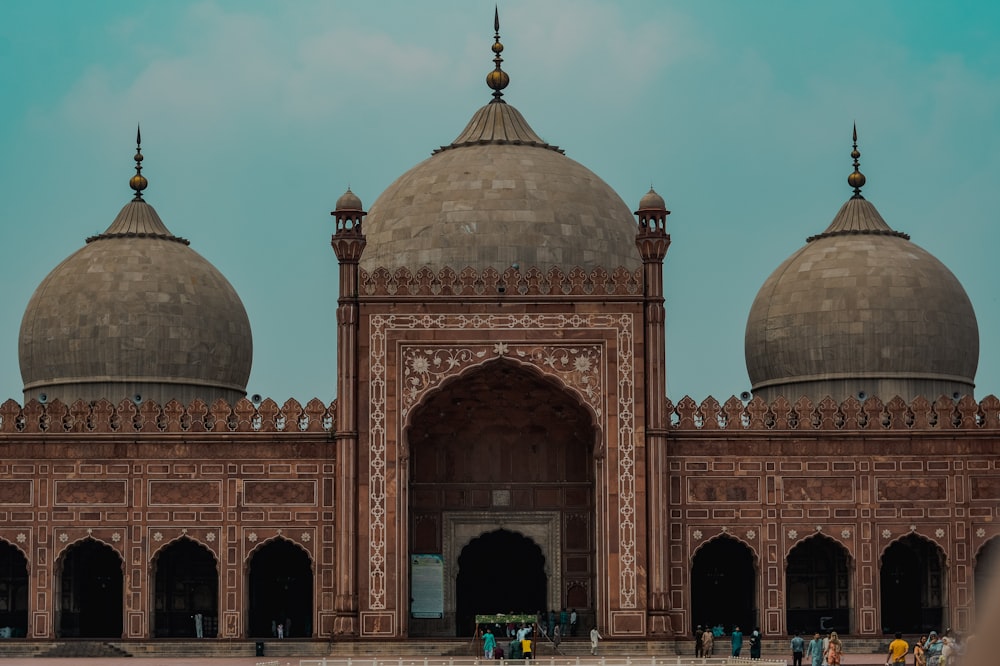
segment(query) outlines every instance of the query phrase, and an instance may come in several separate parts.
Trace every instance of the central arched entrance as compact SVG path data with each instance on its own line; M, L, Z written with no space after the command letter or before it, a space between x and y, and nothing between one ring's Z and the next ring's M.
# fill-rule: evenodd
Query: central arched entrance
M69 547L63 555L59 564L60 597L59 604L59 638L121 638L123 630L123 563L118 552L109 546L93 539L86 539Z
M458 572L456 584L456 618L458 635L472 635L475 627L475 614L513 613L527 614L548 608L546 595L547 579L545 572L545 559L539 545L521 534L504 529L500 529L482 535L469 543L458 557Z
M443 564L442 614L440 618L409 617L409 634L415 636L471 636L474 615L494 606L508 612L576 607L583 626L594 616L593 592L595 571L595 468L593 444L598 438L593 416L576 395L532 367L505 360L495 360L448 381L413 410L406 433L409 452L409 554L441 556ZM480 601L472 601L473 578L496 572L478 581ZM491 587L536 588L519 596L514 590L492 591ZM512 566L523 566L514 579L508 573ZM513 603L534 608L504 608ZM508 571L500 572L504 559Z

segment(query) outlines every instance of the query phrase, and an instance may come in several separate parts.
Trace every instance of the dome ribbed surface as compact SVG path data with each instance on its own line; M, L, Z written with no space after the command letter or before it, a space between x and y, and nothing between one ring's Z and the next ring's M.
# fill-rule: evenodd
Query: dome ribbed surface
M232 286L214 266L168 231L153 208L140 199L127 203L110 227L56 267L37 288L26 309L21 325L19 355L26 400L41 395L66 402L107 398L114 402L138 395L162 403L174 398L186 403L197 397L209 402L221 397L230 401L244 395L252 360L252 337L246 311Z
M747 368L754 391L772 397L781 394L793 401L803 394L818 400L828 394L839 399L860 393L891 399L896 393L909 400L920 394L932 400L942 394L971 393L978 361L979 343L977 319L966 292L953 273L936 258L887 225L873 205L860 197L848 201L825 232L814 237L773 272L757 295L748 318L745 342Z
M531 266L592 269L599 266L612 271L621 265L633 271L642 265L635 246L636 225L628 206L602 179L539 138L512 106L496 102L480 109L457 139L399 177L373 204L365 221L367 244L360 266L369 272L378 267L419 269L426 266L434 270L493 267L501 272L516 262L523 270Z

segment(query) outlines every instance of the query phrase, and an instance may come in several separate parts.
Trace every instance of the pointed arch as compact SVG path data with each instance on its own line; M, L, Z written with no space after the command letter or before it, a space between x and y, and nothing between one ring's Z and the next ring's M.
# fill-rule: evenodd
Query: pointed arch
M805 634L835 630L843 634L850 633L852 624L851 611L851 582L852 560L846 547L839 541L823 533L814 533L800 540L789 549L785 562L785 593L786 625L790 631L799 631Z
M710 627L722 625L728 633L734 626L751 627L759 625L757 592L759 572L758 560L752 548L744 541L728 533L721 533L699 545L692 555L690 571L692 623Z
M121 638L124 625L124 605L123 600L124 562L118 550L95 538L89 536L74 541L61 551L56 563L59 597L57 615L57 635L61 638Z
M29 562L24 552L16 545L4 539L0 539L0 626L3 638L22 638L27 636L29 609Z
M186 535L182 535L159 548L150 559L150 578L153 582L152 635L159 638L203 637L212 638L218 635L219 568L216 554L204 544Z
M248 555L246 563L247 598L246 603L247 635L256 638L272 637L299 638L313 636L315 604L314 597L314 562L308 550L296 542L281 535L277 535L256 545Z
M946 552L934 541L915 532L911 532L895 539L886 546L880 557L879 576L882 632L887 634L896 632L911 633L926 633L932 630L940 631L947 615L946 562Z
M977 614L981 612L984 607L987 593L991 588L991 582L1000 576L1000 536L994 536L982 544L974 555L974 600Z

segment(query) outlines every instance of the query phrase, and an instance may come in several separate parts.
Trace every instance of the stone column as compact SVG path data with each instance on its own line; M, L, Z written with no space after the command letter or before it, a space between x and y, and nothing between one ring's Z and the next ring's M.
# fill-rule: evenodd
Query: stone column
M336 593L334 601L332 635L350 637L358 635L357 561L357 510L358 382L358 300L359 276L358 263L366 243L361 227L364 214L360 200L349 190L337 201L337 209L331 213L335 218L337 228L330 242L340 263L337 321L337 421L334 435L335 447L335 466L334 493L335 498L334 559ZM321 612L331 609L321 608Z
M643 336L645 390L644 394L646 467L647 539L648 630L651 637L669 637L682 628L672 626L669 598L669 578L667 569L668 505L667 431L665 355L665 317L662 278L663 261L670 244L670 237L665 228L668 211L662 198L651 189L641 200L637 214L639 222L636 238L636 244L643 262L644 306L644 325Z

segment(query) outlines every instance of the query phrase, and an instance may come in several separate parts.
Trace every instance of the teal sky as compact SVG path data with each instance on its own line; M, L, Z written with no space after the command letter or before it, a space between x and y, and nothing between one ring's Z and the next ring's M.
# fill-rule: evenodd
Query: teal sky
M23 397L16 347L21 317L35 288L52 268L108 226L129 198L136 123L142 124L146 197L167 225L226 275L246 304L254 335L254 364L248 391L277 399L334 399L337 263L329 243L334 203L349 185L368 207L396 177L457 136L476 109L491 98L484 79L492 67L493 1L366 2L362 0L187 2L10 0L0 3L0 279L6 294L0 316L0 399ZM857 121L865 194L890 225L941 259L963 283L978 314L981 343L977 396L1000 392L1000 303L997 291L1000 197L1000 3L880 2L722 1L502 0L499 5L505 69L512 78L504 99L519 109L537 133L606 180L633 210L651 182L668 203L672 244L665 262L668 394L724 398L750 388L742 353L745 323L753 297L771 271L829 223L849 194L851 127Z

